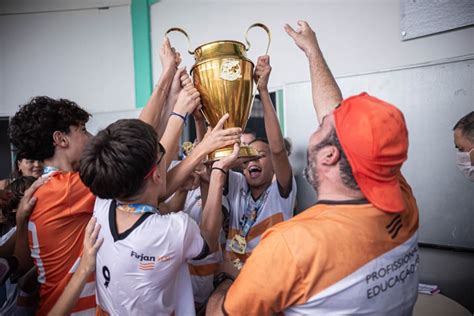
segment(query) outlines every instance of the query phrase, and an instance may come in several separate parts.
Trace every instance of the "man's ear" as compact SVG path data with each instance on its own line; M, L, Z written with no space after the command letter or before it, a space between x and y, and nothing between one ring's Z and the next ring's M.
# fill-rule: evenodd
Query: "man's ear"
M64 132L58 131L54 131L53 136L53 145L55 146L64 148L69 146L69 140L66 136Z
M337 164L340 158L340 152L338 148L334 146L328 146L321 149L321 153L322 157L320 157L321 161L323 165L327 165L329 166Z

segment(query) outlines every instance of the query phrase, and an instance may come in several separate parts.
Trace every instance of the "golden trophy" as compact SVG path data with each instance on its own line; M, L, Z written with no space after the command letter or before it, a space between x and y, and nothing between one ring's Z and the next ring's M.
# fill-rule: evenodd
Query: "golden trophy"
M255 23L248 28L245 37L247 46L238 41L226 40L215 41L199 46L193 52L190 47L190 40L188 34L180 28L170 28L165 34L176 31L181 32L187 38L189 46L188 53L195 56L195 63L190 70L196 88L200 94L204 116L210 126L214 127L224 114L229 113L229 117L223 128L240 127L244 130L250 115L256 91L253 79L254 63L245 56L251 45L247 38L249 30L255 27L259 27L265 30L268 36L268 42L265 55L267 55L271 40L271 33L266 25L259 23ZM258 154L255 149L248 146L240 146L239 158L243 160L249 160L257 158ZM218 160L233 153L233 146L218 149L208 156L208 161Z

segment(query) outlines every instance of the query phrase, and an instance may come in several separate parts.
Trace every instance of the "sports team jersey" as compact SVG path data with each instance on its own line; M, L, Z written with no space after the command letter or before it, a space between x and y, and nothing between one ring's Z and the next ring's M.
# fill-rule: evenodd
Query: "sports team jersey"
M229 177L228 194L224 197L229 206L230 218L226 247L226 255L232 260L238 258L244 263L259 242L262 234L269 228L278 223L287 220L292 217L296 196L297 187L294 177L292 177L292 184L291 191L286 199L280 196L278 187L278 183L275 179L263 194L263 202L262 206L257 215L255 222L252 226L246 238L247 246L245 254L239 254L231 251L230 244L232 238L240 232L242 218L244 214L250 194L246 179L244 175L230 170Z
M191 287L188 272L185 265L187 260L199 256L203 250L205 245L198 226L188 215L182 212L161 215L153 213L144 213L140 219L129 229L121 233L116 232L116 202L97 198L94 210L94 215L101 226L100 236L105 239L97 254L96 274L97 290L97 301L102 310L111 315L170 315L174 313L184 315L184 310L193 310L192 296L187 303L192 308L182 309L189 306L180 306L180 287L189 285L189 291Z
M77 172L58 172L50 174L50 180L39 188L34 195L38 198L28 224L29 242L32 257L37 268L38 280L41 286L40 291L40 305L38 315L46 315L56 302L78 266L82 251L84 236L84 230L92 215L95 197L82 182ZM96 306L95 299L95 289L94 276L92 276L84 288L77 304L73 311L73 315L94 315Z
M231 315L259 315L282 312L286 315L306 314L315 315L411 315L417 297L419 257L417 244L418 216L418 209L410 188L404 179L400 179L406 210L401 213L388 213L381 211L366 201L338 202L322 201L290 220L272 227L264 235L259 245L247 261L235 283L231 287L225 299L224 308Z
M215 273L216 273L222 260L222 253L220 250L210 254L204 258L199 260L190 260L188 261L191 277L194 300L196 303L201 304L206 301L214 289L213 282ZM188 194L183 211L196 221L198 225L201 223L202 213L203 209L200 188L188 192Z

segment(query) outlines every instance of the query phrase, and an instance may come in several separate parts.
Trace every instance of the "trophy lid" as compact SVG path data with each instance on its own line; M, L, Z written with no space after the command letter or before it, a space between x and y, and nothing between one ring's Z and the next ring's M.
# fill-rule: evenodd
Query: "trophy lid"
M196 48L194 52L195 60L196 62L193 68L199 64L205 61L216 58L231 57L245 60L251 62L253 66L253 64L251 60L247 58L246 53L246 48L244 44L240 42L231 40L220 40L204 44Z

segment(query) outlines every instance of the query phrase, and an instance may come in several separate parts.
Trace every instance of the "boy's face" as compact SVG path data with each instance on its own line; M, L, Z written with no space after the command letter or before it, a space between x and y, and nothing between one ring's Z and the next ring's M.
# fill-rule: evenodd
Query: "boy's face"
M86 128L84 122L78 126L70 126L70 132L66 136L69 141L69 145L67 151L67 155L68 159L71 163L73 170L77 171L79 168L79 164L80 158L85 147L92 135L88 132Z
M254 148L261 156L261 158L244 164L244 168L243 173L246 178L247 182L250 187L258 187L270 184L272 180L274 173L269 145L264 142L260 141L255 141L251 143L250 147Z

